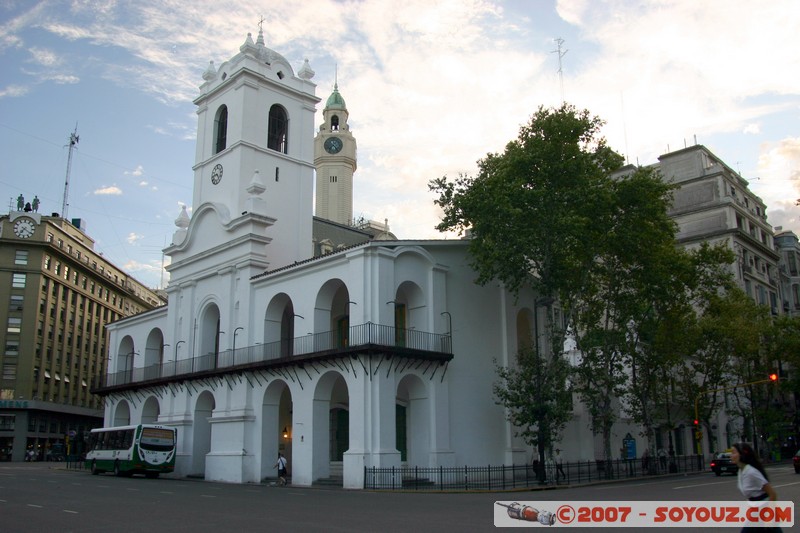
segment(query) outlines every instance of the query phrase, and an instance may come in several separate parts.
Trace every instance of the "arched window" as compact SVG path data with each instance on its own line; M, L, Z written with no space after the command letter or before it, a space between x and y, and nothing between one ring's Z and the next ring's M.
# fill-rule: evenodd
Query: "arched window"
M339 118L336 114L331 117L331 130L334 131L338 131L339 129Z
M215 119L214 130L214 154L218 153L226 149L228 112L227 107L224 105L218 109Z
M271 107L269 114L267 148L284 153L288 153L288 117L284 108L276 104Z

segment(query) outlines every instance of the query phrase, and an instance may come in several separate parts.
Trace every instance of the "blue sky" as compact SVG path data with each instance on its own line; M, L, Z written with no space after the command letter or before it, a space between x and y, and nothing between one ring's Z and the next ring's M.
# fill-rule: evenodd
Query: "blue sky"
M323 103L332 90L337 64L340 90L347 103L359 158L354 187L354 215L388 222L399 238L435 238L439 214L426 184L434 177L474 172L478 158L503 149L538 107L559 105L562 98L555 39L563 38L563 98L607 121L604 133L612 147L637 164L655 164L659 155L698 140L749 180L751 189L767 203L769 223L800 233L796 201L800 196L800 6L796 0L619 1L615 0L445 1L329 1L239 2L157 0L6 0L0 3L0 134L0 198L9 204L20 194L41 199L40 213L61 212L69 135L77 127L80 140L72 163L68 215L84 219L98 251L149 286L164 285L161 250L169 242L181 204L191 208L196 118L193 102L209 59L218 65L235 54L249 32L256 34L262 16L266 45L284 55L297 71L308 57Z

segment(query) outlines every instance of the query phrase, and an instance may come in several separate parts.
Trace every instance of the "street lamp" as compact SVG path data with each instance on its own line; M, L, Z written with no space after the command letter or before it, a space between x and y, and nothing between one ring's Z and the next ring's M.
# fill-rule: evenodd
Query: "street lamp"
M177 358L179 346L187 341L181 340L177 342L175 346L175 360L177 363Z
M233 345L232 350L234 353L234 359L235 357L236 341L236 337L239 330L243 330L245 328L241 327L236 327L233 334Z

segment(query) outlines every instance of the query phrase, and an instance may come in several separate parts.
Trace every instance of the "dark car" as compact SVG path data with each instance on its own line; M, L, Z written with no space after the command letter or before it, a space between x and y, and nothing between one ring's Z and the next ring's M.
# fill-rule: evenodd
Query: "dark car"
M719 477L724 472L729 472L735 474L738 472L738 466L732 462L730 453L718 453L711 462L710 465L711 470Z
M800 474L800 450L798 450L796 454L793 457L793 464L795 473L796 473Z
M60 462L66 459L65 453L64 446L59 444L54 444L51 448L46 454L45 459L47 461L53 461Z

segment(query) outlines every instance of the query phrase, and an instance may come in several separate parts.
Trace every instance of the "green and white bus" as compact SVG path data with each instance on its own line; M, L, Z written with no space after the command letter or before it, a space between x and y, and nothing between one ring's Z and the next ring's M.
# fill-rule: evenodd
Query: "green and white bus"
M118 476L129 476L139 472L149 478L155 478L161 473L173 472L175 463L177 430L173 427L145 424L138 425L91 429L85 461L85 466L94 475L104 472L113 472Z

